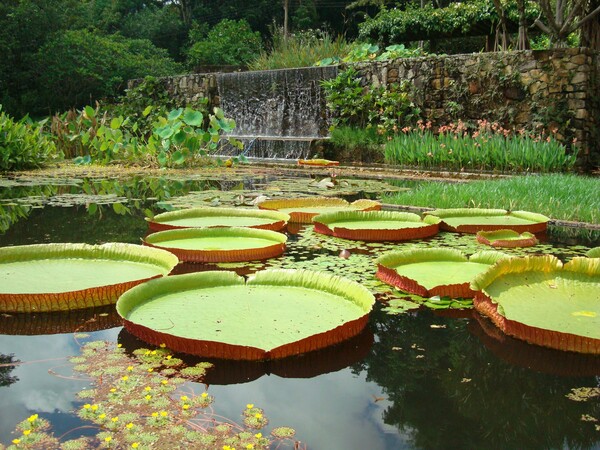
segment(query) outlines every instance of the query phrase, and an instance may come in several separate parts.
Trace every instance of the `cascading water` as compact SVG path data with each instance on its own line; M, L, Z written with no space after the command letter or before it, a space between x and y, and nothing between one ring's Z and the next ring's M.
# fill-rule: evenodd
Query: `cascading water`
M235 150L229 146L224 146L221 153L233 155L243 153L247 157L293 159L308 158L312 141L323 138L327 133L327 124L325 110L325 101L320 84L320 80L334 78L337 74L337 66L329 66L252 72L229 73L217 74L217 81L221 107L227 117L233 118L236 122L236 127L232 135L244 144L244 150Z

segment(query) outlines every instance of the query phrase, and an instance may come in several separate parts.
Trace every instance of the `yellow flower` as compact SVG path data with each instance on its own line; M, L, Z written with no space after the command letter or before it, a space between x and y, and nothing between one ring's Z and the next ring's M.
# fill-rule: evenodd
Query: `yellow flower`
M116 388L111 388L110 391L112 393L116 392Z
M128 376L124 376L121 378L123 381L126 381L130 378Z
M153 412L152 415L152 417L158 417L158 412Z
M256 436L254 437L258 439L262 438L262 433L258 433L253 436Z
M133 423L129 422L131 423L129 423L124 426L128 429L130 429L134 426Z
M107 416L105 415L107 414L103 413L99 415L98 418L103 419Z
M225 445L221 448L224 450L231 450L231 447L229 445Z
M151 353L150 350L148 350L145 352L145 356L151 355L149 354Z
M38 419L38 414L34 414L32 415L28 418L29 423L30 422L33 422Z
M254 406L254 404L248 404L246 405L247 409L252 409Z
M165 411L161 411L160 414L162 417L165 417L169 414Z
M127 371L131 372L132 370L133 372L133 366L128 366L127 369Z
M122 346L122 345L120 342L118 345L117 343L117 348L121 348Z
M204 398L208 397L208 393L204 392L201 394L202 399L203 398Z
M166 359L169 360L172 358L172 355L167 355Z
M256 419L262 419L262 414L260 413L256 413L255 416Z
M18 444L22 441L19 439L13 439L12 442L14 444Z
M150 353L152 355L156 355L157 352L155 350Z
M144 398L147 400L149 400L153 397L152 396L148 394L148 396L147 394Z
M149 368L148 371L149 372L153 372L154 369L153 368Z
M111 438L113 437L109 436L104 439L106 443L107 441L107 443L109 442L113 439Z
M145 391L150 391L153 389L149 386L146 386L145 389Z
M181 407L185 410L189 409L190 404L189 406L189 404L185 404Z
M179 398L183 401L187 401L188 399L188 397L184 395Z
M27 430L29 429L23 431L23 435L27 436L28 435L31 433L31 430Z
M91 404L91 408L94 412L95 411L98 409L98 405L96 404L92 405Z
M83 407L85 409L90 409L91 407L91 405L89 404L84 404Z
M247 444L246 447L246 449L253 449L254 447L254 445L250 443L251 444Z
M132 443L131 447L134 448L138 448L139 444L138 442L133 442L135 443Z
M118 417L114 417L110 420L113 422L117 422L119 419Z
M168 380L163 380L162 379L161 384L165 385L168 384Z
M158 346L161 348L165 348L166 346L166 344L164 343L162 343Z

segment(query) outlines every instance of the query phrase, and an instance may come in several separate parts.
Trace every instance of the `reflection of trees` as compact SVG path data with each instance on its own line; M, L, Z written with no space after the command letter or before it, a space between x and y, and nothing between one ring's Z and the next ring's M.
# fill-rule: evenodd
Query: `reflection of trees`
M19 362L18 360L14 360L14 355L10 355L0 354L0 387L8 386L18 381L18 377L10 375L15 366L15 364Z
M498 359L467 331L467 321L435 317L427 312L416 315L389 316L377 311L374 326L378 337L371 353L362 363L368 378L382 386L392 404L384 413L385 422L412 436L415 448L499 449L573 448L588 447L597 442L598 437L594 427L581 421L581 414L599 415L600 405L592 402L574 402L564 397L573 387L597 385L594 378L562 378L512 366ZM445 325L447 328L431 328L432 324Z

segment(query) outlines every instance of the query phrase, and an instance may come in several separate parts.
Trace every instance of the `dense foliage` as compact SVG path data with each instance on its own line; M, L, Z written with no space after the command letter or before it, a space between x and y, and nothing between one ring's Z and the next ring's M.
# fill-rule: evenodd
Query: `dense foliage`
M56 146L50 137L44 132L43 123L29 123L27 118L17 121L1 110L2 106L0 104L0 172L28 169L38 167L42 165L50 158L56 155Z
M188 65L191 67L205 65L245 65L253 59L257 57L261 50L262 44L259 33L252 31L247 21L243 20L238 21L225 19L219 23L209 31L205 38L193 43L188 53Z

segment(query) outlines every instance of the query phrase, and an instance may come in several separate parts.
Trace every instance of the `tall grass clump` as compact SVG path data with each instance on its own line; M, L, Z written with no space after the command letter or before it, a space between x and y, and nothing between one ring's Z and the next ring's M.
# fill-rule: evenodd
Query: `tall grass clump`
M379 133L377 128L373 127L367 128L358 128L343 126L331 129L329 143L336 149L336 153L335 157L345 161L355 161L375 163L383 162L383 145L385 138Z
M504 172L546 172L567 171L573 169L576 162L576 153L568 153L566 146L551 136L535 135L524 130L514 133L495 123L479 120L476 127L470 127L463 122L442 126L435 133L430 123L419 123L416 128L406 127L385 145L385 159L388 163L428 169L433 168L441 168L451 170L486 170Z
M543 214L556 220L578 221L596 224L600 224L600 179L596 177L589 177L572 174L544 174L542 175L526 175L494 180L481 180L455 184L435 182L421 184L413 190L388 196L385 200L388 203L435 208L461 208L466 207L517 210L525 210Z
M282 30L278 29L273 34L273 42L271 50L261 52L259 56L248 64L250 70L267 70L304 67L312 66L318 61L327 58L332 58L346 53L350 47L342 35L334 38L328 34L317 30L308 30L303 32L290 35L285 39Z

